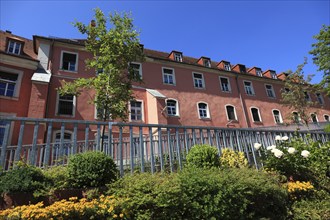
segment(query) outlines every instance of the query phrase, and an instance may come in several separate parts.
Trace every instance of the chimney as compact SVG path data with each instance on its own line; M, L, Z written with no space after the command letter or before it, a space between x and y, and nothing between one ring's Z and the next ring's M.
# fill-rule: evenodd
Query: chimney
M12 34L12 32L8 30L6 30L6 33Z

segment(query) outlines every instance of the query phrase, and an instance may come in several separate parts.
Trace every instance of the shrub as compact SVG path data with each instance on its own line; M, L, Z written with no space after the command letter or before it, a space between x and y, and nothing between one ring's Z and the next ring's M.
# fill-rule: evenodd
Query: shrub
M43 173L46 178L50 180L52 189L54 190L59 189L69 188L68 181L68 171L66 166L55 166L43 170Z
M118 176L118 171L116 165L113 161L111 157L108 156L101 152L85 152L87 153L77 154L69 158L68 168L68 182L74 187L80 188L95 187L100 187L112 182L116 180Z
M248 167L248 162L243 152L239 152L226 148L227 149L223 149L220 157L220 161L221 167L228 168L239 168Z
M216 148L209 145L196 145L191 148L186 157L187 166L194 166L202 168L203 167L219 167L220 163L218 154L218 150Z
M7 193L21 193L32 192L34 193L42 191L46 189L49 181L42 173L41 169L31 166L25 165L20 165L13 169L8 171L1 174L0 179L0 194Z
M286 190L279 185L276 179L268 175L254 170L244 169L231 169L221 170L214 168L201 168L194 167L185 169L181 172L176 174L157 174L153 175L146 173L126 176L110 186L109 194L113 194L117 198L128 198L125 202L120 205L121 209L129 210L128 216L132 219L257 219L261 218L280 219L284 219L286 215L286 210L287 194Z

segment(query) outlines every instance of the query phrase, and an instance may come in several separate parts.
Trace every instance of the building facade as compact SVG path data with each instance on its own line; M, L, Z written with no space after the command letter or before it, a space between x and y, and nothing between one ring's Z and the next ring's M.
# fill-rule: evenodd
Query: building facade
M134 94L136 98L129 103L130 111L127 120L134 124L161 124L203 126L238 128L253 128L275 126L291 123L291 119L296 114L281 104L281 92L284 88L283 78L286 74L278 74L273 70L263 71L257 67L248 68L242 64L233 65L229 62L224 60L216 62L207 57L194 58L185 56L179 50L168 53L148 49L144 49L146 60L142 63L137 61L130 64L141 76L143 83L134 85ZM97 108L91 102L93 98L93 91L86 91L77 97L70 95L60 96L57 89L66 81L95 76L95 70L87 70L84 61L92 56L84 47L84 40L65 39L52 37L33 36L33 40L26 39L1 30L0 77L0 115L23 117L83 120L93 121L97 119ZM330 111L330 98L322 94L307 94L308 98L319 104L310 110L311 122L320 122L329 121ZM19 125L14 125L10 134L10 145L17 144ZM27 124L22 144L31 144L31 137L33 130ZM47 127L41 123L38 133L38 143L44 143ZM54 126L51 141L56 142L60 137L60 127ZM63 138L69 141L72 137L69 126ZM91 140L95 137L96 128L92 127L89 133ZM4 131L4 125L0 125L0 141ZM79 133L77 139L83 139L83 132ZM83 131L84 127L77 128Z

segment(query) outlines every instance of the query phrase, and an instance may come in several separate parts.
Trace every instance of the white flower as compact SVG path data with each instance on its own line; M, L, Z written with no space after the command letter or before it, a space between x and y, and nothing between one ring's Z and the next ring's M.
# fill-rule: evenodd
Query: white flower
M273 149L272 152L273 152L275 157L280 158L282 157L284 153L280 150L278 149Z
M301 153L301 157L302 155L305 159L306 158L310 156L310 152L306 150L303 150Z
M276 142L277 141L283 140L282 139L280 135L276 135L275 138Z
M259 150L262 145L258 143L254 143L254 148L257 150Z
M286 141L288 140L288 136L283 136L281 139L281 140Z
M288 151L289 154L292 154L296 152L295 148L291 147L289 147L287 151Z
M272 150L276 148L276 146L274 145L270 145L272 146L268 146L267 149L268 150Z

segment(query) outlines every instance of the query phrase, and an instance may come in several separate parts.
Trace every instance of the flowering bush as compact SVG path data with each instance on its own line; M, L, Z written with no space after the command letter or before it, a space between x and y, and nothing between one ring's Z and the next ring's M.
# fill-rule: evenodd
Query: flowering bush
M0 211L0 219L9 220L23 219L21 220L30 219L40 220L57 219L128 219L127 211L120 209L117 205L117 203L122 201L111 196L100 196L100 199L94 199L89 201L84 198L79 200L75 197L73 197L68 200L63 200L56 202L50 206L44 207L43 203L41 202L34 205L29 205L19 206L12 209L8 209Z
M226 167L233 168L239 168L248 167L248 162L243 152L237 152L228 148L224 149L223 149L221 154L220 161L221 167L228 168Z
M307 182L301 181L303 182L297 181L291 181L284 185L284 187L286 187L290 196L290 198L294 200L299 199L310 196L314 189L314 186L308 180Z

